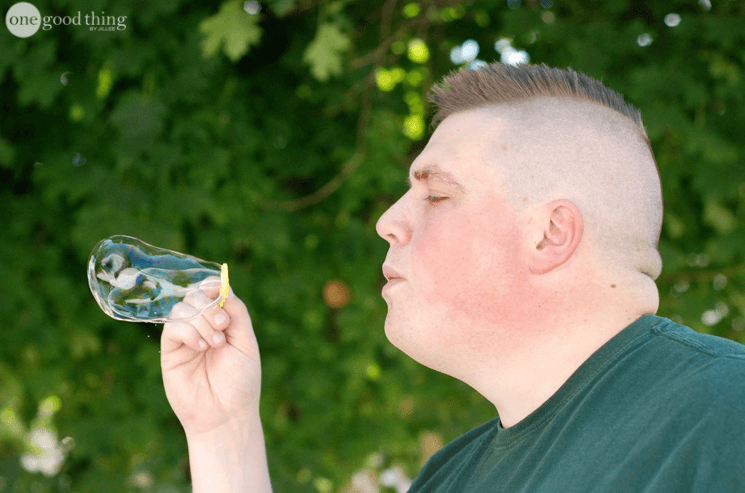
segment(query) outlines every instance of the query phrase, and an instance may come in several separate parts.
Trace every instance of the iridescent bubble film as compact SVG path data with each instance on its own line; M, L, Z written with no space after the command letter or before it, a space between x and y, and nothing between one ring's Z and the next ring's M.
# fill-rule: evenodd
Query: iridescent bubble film
M227 295L227 265L202 260L189 255L153 246L129 236L116 235L101 241L94 248L90 256L87 275L90 288L98 304L106 314L117 320L137 322L165 323L171 321L188 321L221 304ZM171 314L173 307L191 293L209 287L220 287L220 295L200 309L189 310L189 314L177 313Z

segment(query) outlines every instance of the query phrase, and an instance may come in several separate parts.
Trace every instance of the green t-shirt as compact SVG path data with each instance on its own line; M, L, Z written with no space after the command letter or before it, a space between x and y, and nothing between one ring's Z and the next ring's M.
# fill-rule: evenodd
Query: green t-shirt
M684 493L745 492L745 346L726 339L699 333L661 317L645 314L622 331L592 355L541 407L512 427L504 429L496 418L459 437L432 456L414 480L408 493L498 492L503 493L611 493Z

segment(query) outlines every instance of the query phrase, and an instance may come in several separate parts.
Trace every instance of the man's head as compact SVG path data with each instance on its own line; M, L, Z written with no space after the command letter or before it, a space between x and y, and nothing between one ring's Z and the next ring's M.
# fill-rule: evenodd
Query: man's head
M658 172L638 111L623 101L621 96L582 74L539 66L510 67L497 64L478 71L465 69L450 75L429 96L439 109L433 123L441 122L428 144L410 168L411 189L378 220L377 232L391 244L386 263L405 279L385 290L389 309L385 330L391 342L424 364L468 381L468 361L516 358L534 342L550 340L573 320L587 321L601 316L622 318L632 313L655 313L659 304L654 280L662 269L657 247L662 219L662 197ZM457 184L439 178L450 174Z

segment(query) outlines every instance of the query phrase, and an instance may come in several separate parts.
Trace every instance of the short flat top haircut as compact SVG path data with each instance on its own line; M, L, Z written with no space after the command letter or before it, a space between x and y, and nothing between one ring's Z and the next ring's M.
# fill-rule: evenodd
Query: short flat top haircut
M660 178L653 152L638 109L624 100L623 96L583 73L540 65L508 65L494 63L474 70L465 67L452 72L430 90L427 98L437 109L431 124L436 125L452 114L473 110L488 112L507 121L507 132L495 132L490 161L499 171L506 200L515 213L560 198L571 200L579 209L585 224L585 233L592 237L601 263L609 272L631 278L636 283L657 279L663 266L658 247L662 224L663 204Z

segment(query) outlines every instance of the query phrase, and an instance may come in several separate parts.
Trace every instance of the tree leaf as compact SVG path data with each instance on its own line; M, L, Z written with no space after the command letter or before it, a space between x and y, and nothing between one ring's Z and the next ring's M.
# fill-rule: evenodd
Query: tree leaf
M322 82L328 80L331 75L340 75L342 72L342 59L341 54L348 49L351 44L349 38L340 31L336 25L329 23L325 23L320 26L314 40L307 48L302 59L311 66L311 73L316 79Z
M241 2L231 0L223 4L217 14L202 21L199 26L199 31L205 35L202 45L202 52L205 57L212 57L224 43L223 51L232 62L236 62L249 51L250 46L258 45L263 31L258 24L259 15L250 15L243 10Z

